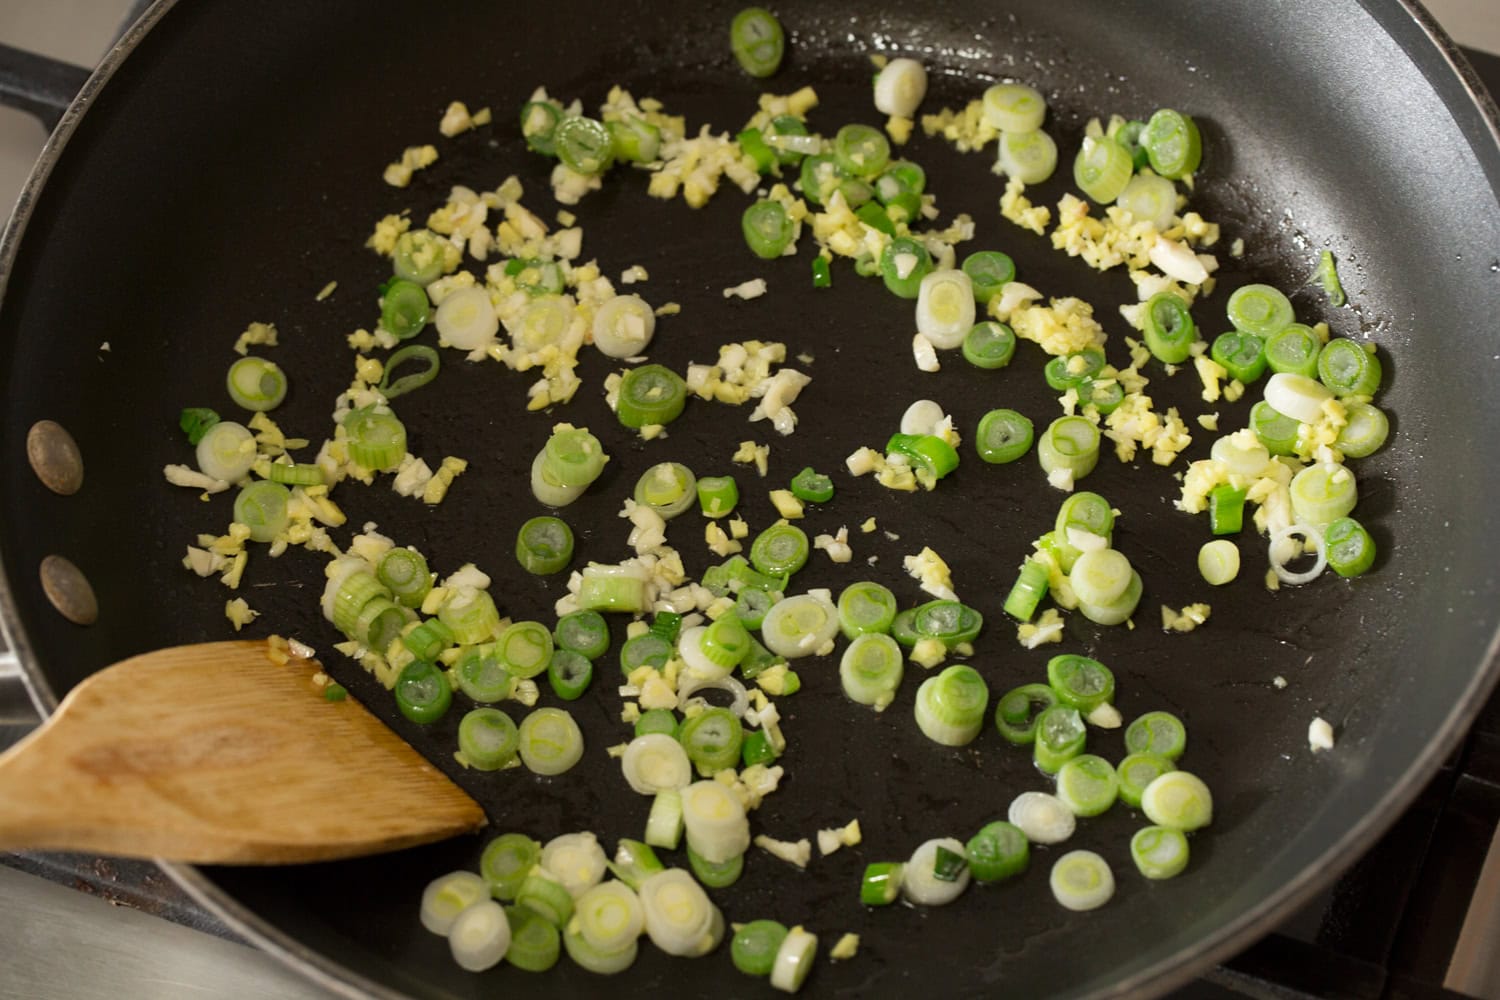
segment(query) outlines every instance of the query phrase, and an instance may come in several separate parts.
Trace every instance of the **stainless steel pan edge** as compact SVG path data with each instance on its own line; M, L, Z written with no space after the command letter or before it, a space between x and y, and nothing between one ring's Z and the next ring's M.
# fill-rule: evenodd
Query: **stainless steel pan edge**
M1442 762L1459 743L1496 683L1496 671L1479 674L1447 717L1440 733L1382 800L1298 876L1207 938L1200 953L1184 964L1161 963L1113 985L1109 995L1155 994L1182 984L1254 942L1329 883L1347 859L1365 851L1413 799ZM1463 95L1462 111L1473 120L1460 123L1491 183L1500 189L1500 111L1451 39L1418 3L1403 0L1387 6L1372 0L1360 2L1443 93ZM324 987L342 996L399 998L405 995L357 974L313 950L242 906L192 866L161 862L161 867L188 893L238 933ZM0 298L4 291L36 198L92 101L147 33L176 6L178 0L158 0L103 58L48 140L0 239ZM54 710L59 697L33 664L34 657L4 567L0 563L0 621L21 664L23 680L40 711ZM1491 665L1500 654L1499 634L1488 645L1486 656Z

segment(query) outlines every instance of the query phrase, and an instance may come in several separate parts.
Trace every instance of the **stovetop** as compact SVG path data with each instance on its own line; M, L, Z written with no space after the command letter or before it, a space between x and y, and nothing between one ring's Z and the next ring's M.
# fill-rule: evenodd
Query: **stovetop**
M1500 976L1489 977L1495 986L1482 986L1496 940L1483 937L1484 913L1500 911L1500 863L1499 850L1491 871L1481 878L1500 819L1500 698L1498 694L1485 708L1464 745L1449 760L1387 834L1338 881L1260 942L1172 995L1177 1000L1253 997L1284 999L1342 997L1358 1000L1458 997L1500 989ZM0 854L0 865L229 941L239 940L223 923L188 898L157 866L148 862L70 854ZM0 750L21 737L37 721L29 706L0 700ZM1500 93L1500 57L1464 50L1492 93ZM0 981L0 996L13 996ZM75 995L63 984L59 996Z

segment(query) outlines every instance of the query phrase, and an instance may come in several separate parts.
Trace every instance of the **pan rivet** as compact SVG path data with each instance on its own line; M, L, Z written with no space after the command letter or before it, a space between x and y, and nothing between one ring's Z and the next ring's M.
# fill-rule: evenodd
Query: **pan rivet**
M68 620L78 625L91 625L98 619L98 604L93 589L80 569L67 558L57 555L49 555L42 560L39 572L40 580L45 594L56 610Z
M81 488L83 481L83 464L80 450L72 436L58 423L46 419L36 422L30 429L27 436L27 458L36 475L47 488L60 495L72 495Z

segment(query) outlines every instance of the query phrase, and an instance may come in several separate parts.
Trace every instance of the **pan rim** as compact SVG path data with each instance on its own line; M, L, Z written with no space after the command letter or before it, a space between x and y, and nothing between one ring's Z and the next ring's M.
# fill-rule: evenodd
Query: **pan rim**
M1473 679L1424 749L1371 809L1292 878L1200 941L1193 955L1168 957L1096 994L1101 996L1154 995L1179 987L1266 935L1363 856L1409 806L1464 737L1500 679L1500 630L1497 626ZM222 889L197 866L155 859L155 863L185 892L243 938L317 984L341 996L402 999L409 995L373 980L295 939ZM150 30L178 5L178 0L156 0L103 57L46 141L0 237L0 303L4 298L12 269L38 197L74 132L102 89ZM1394 0L1391 17L1405 16L1422 36L1414 45L1431 44L1437 71L1453 74L1486 127L1491 147L1475 148L1476 154L1496 157L1493 176L1500 176L1500 109L1458 47L1417 0ZM0 558L0 627L21 667L21 678L38 710L49 716L57 707L58 697L35 664L35 652L22 625L4 561ZM1403 52L1415 60L1412 44L1404 44L1381 19L1381 24ZM1382 0L1359 0L1372 15Z

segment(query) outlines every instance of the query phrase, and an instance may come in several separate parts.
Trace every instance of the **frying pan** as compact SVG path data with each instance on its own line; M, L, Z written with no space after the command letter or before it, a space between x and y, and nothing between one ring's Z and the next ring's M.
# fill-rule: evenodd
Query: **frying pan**
M1102 911L1073 916L1049 899L1044 849L1024 878L931 910L861 908L855 891L865 861L900 858L929 836L966 835L1044 779L990 731L962 751L926 743L910 722L911 675L893 709L877 717L841 698L831 661L804 664L804 692L785 700L788 781L753 817L757 830L790 839L859 817L865 842L798 871L757 854L738 887L715 894L731 921L767 916L865 940L857 960L818 966L810 986L819 994L1086 995L1160 992L1252 941L1355 858L1399 812L1460 736L1493 682L1500 545L1486 515L1500 489L1494 429L1500 158L1493 111L1428 17L1405 3L931 3L906 13L834 0L780 11L793 40L773 91L817 84L816 129L869 120L868 54L913 53L934 69L926 110L960 104L996 77L1018 77L1043 89L1065 165L1089 116L1176 106L1199 118L1207 151L1193 207L1247 243L1194 314L1212 335L1229 290L1252 279L1294 290L1299 317L1381 345L1393 441L1357 467L1363 517L1384 553L1370 576L1266 593L1260 540L1245 535L1243 578L1211 594L1192 569L1204 523L1174 511L1171 472L1106 456L1088 483L1123 511L1115 540L1147 581L1136 629L1100 629L1070 615L1062 650L1092 653L1116 670L1123 715L1162 708L1184 716L1192 739L1183 763L1216 789L1215 826L1195 837L1189 873L1163 885L1135 878L1125 844L1142 819L1122 808L1084 824L1069 846L1097 849L1114 865L1121 889ZM233 337L252 319L277 323L294 389L276 418L290 432L319 438L348 373L344 335L372 322L385 264L361 246L375 219L407 207L420 219L458 182L485 189L516 173L533 208L551 217L545 162L523 152L513 114L535 85L596 104L613 81L719 129L739 127L762 86L736 70L723 43L732 4L621 2L596 10L557 5L376 3L164 4L152 9L69 110L5 238L6 286L0 314L2 610L43 707L99 666L149 648L224 635L223 592L178 567L183 545L228 521L228 505L163 487L158 470L188 454L174 424L183 405L230 406L221 386ZM505 612L547 619L560 584L510 571L514 529L537 510L524 470L557 419L595 427L614 456L604 479L566 513L588 558L626 556L619 502L646 463L673 459L722 473L738 440L769 440L772 474L763 483L737 469L754 528L774 517L763 492L807 465L836 471L854 446L883 442L913 397L938 398L964 429L999 404L1048 420L1055 410L1030 344L1001 373L971 371L955 359L920 379L911 367L909 306L839 267L831 293L809 291L805 255L764 264L744 252L735 225L744 200L726 190L701 212L644 198L644 177L625 175L579 206L586 251L610 275L643 263L648 301L683 305L659 327L652 359L679 368L733 339L777 339L812 359L796 435L782 440L735 408L695 403L664 440L644 444L619 430L602 403L603 358L586 360L578 399L546 416L524 412L525 376L448 357L438 383L399 402L417 454L472 462L439 509L350 484L336 493L356 524L370 520L447 571L470 559L494 571ZM724 955L681 962L646 949L630 974L605 982L564 964L538 980L511 969L469 976L414 919L421 886L439 872L476 863L482 837L361 861L278 870L168 868L191 892L246 935L336 990L385 996L470 997L500 989L754 995L766 987L732 972ZM1039 678L1051 650L1021 650L998 606L1029 541L1049 526L1058 501L1031 460L993 468L969 458L935 493L899 496L839 474L837 499L805 522L814 533L850 525L857 561L841 568L817 557L796 583L834 587L873 574L916 603L899 558L929 544L950 561L959 594L989 617L974 661L996 692ZM585 764L560 779L459 773L451 758L457 713L426 731L399 718L378 684L329 653L331 672L484 803L497 830L634 836L646 815L601 750L624 737L608 669L575 711L588 737ZM907 154L928 166L943 212L974 215L977 247L1005 248L1036 288L1093 301L1121 363L1126 277L1094 273L999 219L989 162L918 136ZM253 631L300 635L326 651L335 636L316 613L320 557L253 558L242 592L262 614ZM84 489L67 498L45 491L24 463L26 429L45 417L72 431L86 460ZM69 557L92 583L101 611L90 628L68 623L42 597L37 566L51 553ZM1224 428L1241 427L1249 402L1204 406L1191 376L1152 372L1151 396L1188 416L1217 408ZM437 141L442 158L402 192L383 185L379 172L407 144ZM1303 284L1321 248L1337 254L1353 305L1336 311ZM494 107L497 124L449 142L434 133L449 100ZM1154 628L1155 608L1210 600L1210 623L1185 636ZM668 531L695 573L707 564L694 523ZM1337 726L1337 748L1310 755L1306 727L1319 713ZM720 289L764 275L772 293L753 303L726 303ZM1064 171L1033 193L1050 204L1064 191ZM1120 735L1104 733L1089 746L1117 760ZM1208 433L1179 462L1207 454Z

